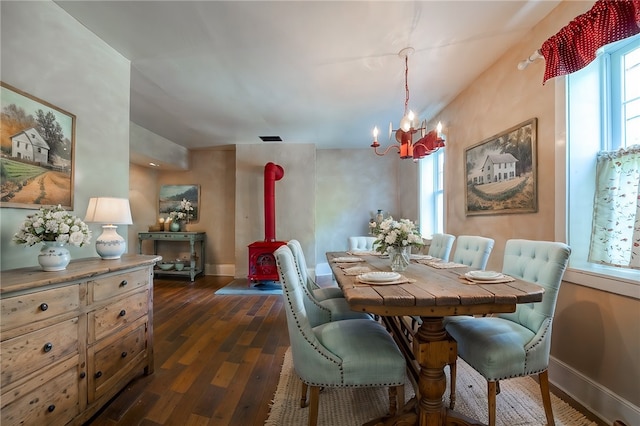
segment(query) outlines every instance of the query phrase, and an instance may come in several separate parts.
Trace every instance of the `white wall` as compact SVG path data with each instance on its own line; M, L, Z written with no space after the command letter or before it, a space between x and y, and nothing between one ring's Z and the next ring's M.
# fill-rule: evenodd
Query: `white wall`
M76 115L74 207L72 212L84 219L89 198L95 196L129 197L129 124L130 62L75 20L54 3L49 1L29 2L4 2L0 3L1 26L1 75L2 81ZM37 265L38 246L28 248L12 244L11 239L24 219L33 210L2 208L0 228L1 270ZM91 246L70 249L72 258L96 256L94 243L101 230L98 225L90 225L94 235ZM120 234L127 238L126 229L121 229Z

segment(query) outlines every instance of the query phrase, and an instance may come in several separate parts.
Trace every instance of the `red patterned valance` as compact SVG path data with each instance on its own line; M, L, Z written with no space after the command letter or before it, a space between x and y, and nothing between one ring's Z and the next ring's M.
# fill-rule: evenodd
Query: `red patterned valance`
M598 0L590 10L577 17L555 35L551 37L541 46L540 53L545 59L546 65L543 84L549 79L558 76L572 73L581 69L595 59L597 49L609 43L627 38L640 33L640 0L625 1L619 0Z

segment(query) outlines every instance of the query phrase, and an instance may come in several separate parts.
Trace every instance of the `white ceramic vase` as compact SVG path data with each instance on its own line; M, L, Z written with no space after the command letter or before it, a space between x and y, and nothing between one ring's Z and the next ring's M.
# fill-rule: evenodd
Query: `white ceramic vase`
M38 262L44 271L60 271L66 269L71 259L70 252L66 247L66 243L54 242L43 242L44 246L41 250L38 256Z

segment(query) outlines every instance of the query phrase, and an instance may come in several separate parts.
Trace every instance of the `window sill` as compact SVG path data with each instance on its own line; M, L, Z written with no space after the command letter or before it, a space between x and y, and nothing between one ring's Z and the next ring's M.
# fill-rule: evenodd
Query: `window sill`
M571 264L565 272L563 280L567 282L592 288L640 300L640 271L634 270L616 268L590 264L579 265Z

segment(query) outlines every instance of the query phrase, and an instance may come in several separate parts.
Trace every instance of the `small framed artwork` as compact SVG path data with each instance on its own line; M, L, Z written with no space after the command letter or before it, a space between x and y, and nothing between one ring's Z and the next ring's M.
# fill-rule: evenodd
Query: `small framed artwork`
M200 216L199 211L200 189L200 185L192 184L185 185L162 185L160 189L159 198L159 216L165 218L172 212L181 210L181 203L183 199L191 203L191 207L193 208L189 222L197 222Z
M75 116L43 100L31 95L0 81L0 167L2 171L0 178L1 193L0 207L38 209L44 205L60 205L66 209L73 210L75 131Z
M465 199L467 216L538 212L537 200L537 118L533 118L468 148L465 151L466 194Z

